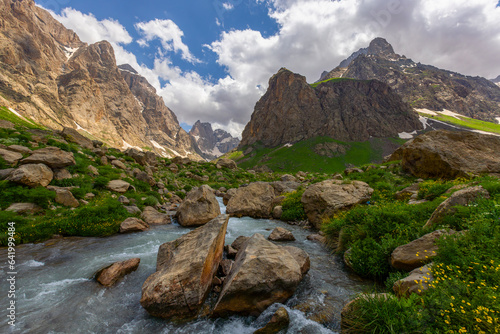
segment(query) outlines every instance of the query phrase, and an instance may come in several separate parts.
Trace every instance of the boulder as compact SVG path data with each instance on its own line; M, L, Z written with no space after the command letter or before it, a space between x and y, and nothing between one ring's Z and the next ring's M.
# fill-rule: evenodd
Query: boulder
M268 241L260 234L255 234L245 242L238 254L230 274L224 281L223 288L213 312L213 316L226 316L234 314L257 316L273 303L282 303L292 296L303 277L299 265L295 259L287 250Z
M179 165L188 165L192 163L191 159L187 158L189 157L183 157L177 156L172 159L172 163Z
M231 245L231 247L237 251L239 251L242 247L245 242L250 238L245 236L244 236L240 236L236 238Z
M268 240L275 241L294 241L296 240L291 231L281 227L276 227L271 233L268 238Z
M273 208L272 217L275 219L281 219L283 212L282 206L277 206Z
M0 180L4 180L5 179L14 171L15 171L15 168L9 168L5 169L0 169Z
M296 190L300 187L300 183L293 181L276 181L270 183L273 188L274 188L276 196L277 195L281 195L283 194L292 192Z
M391 253L391 264L394 268L409 271L422 266L426 263L431 261L431 259L437 255L438 247L435 242L443 236L454 234L456 231L437 230L407 244L398 247Z
M140 214L143 212L135 205L128 206L124 205L124 207L128 213L132 215Z
M235 249L230 245L226 245L225 248L226 254L227 252L227 257L230 258L235 258L235 257L237 254L237 250Z
M224 158L217 161L216 166L219 169L224 168L233 169L237 169L237 165L236 162L230 159L226 159Z
M197 315L209 293L215 275L222 259L225 237L229 215L220 215L203 226L196 229L173 241L161 245L158 252L157 265L157 271L144 282L142 289L142 296L140 302L147 312L156 317L169 318L175 317L182 318L191 318Z
M126 170L127 168L125 164L119 160L114 160L110 163L115 167L123 170Z
M39 163L40 164L28 164L22 165L18 168L9 174L9 175L6 179L13 182L20 183L26 185L30 187L36 187L40 186L45 187L52 181L53 177L53 173L50 168L43 164Z
M54 174L54 179L58 180L62 180L69 179L73 178L72 174L66 169L64 168L60 169L57 169L53 170Z
M228 276L231 270L234 263L235 262L229 259L225 259L221 261L220 266L220 271L223 277L224 276Z
M398 297L407 296L413 293L420 295L429 288L429 284L434 280L431 270L432 264L429 264L422 267L417 268L410 272L409 276L400 280L396 281L393 287L393 290Z
M291 254L297 262L298 263L301 270L301 273L303 276L306 275L310 268L310 258L308 254L303 250L297 247L291 246L283 246L283 248Z
M397 192L396 191L395 198L398 200L406 200L410 198L416 199L418 195L419 189L419 183L416 183L403 189Z
M371 197L373 190L369 185L364 182L358 181L353 181L348 183L338 180L327 180L322 182L314 184L308 187L302 196L301 201L304 206L305 211L309 220L315 227L319 229L322 223L324 218L332 216L339 210L348 209L354 206L368 201Z
M62 205L75 208L79 206L80 205L79 201L75 198L71 192L71 191L64 189L57 189L56 192L55 202Z
M94 147L93 141L89 139L81 134L76 130L72 128L66 127L65 127L61 133L61 135L64 139L68 141L79 145L84 148L89 149L93 149Z
M418 177L425 178L436 178L453 179L459 177L467 177L471 174L494 173L500 173L500 137L467 131L463 131L459 132L455 131L438 130L428 132L419 136L408 142L393 153L389 160L402 160L402 165L403 169Z
M453 215L456 211L456 206L465 206L475 201L480 198L490 198L488 191L481 186L474 186L459 190L454 193L447 199L439 205L433 213L430 218L424 226L424 228L430 227L437 224L441 222L446 215Z
M297 181L296 177L293 177L295 176L288 174L284 174L286 175L281 176L280 180L284 182L295 182Z
M266 325L266 326L254 332L253 334L275 334L281 332L279 331L284 331L288 328L290 321L289 315L287 311L284 307L280 307L273 315L270 321Z
M238 189L236 188L232 188L228 190L227 190L223 197L223 204L226 205L227 205L231 197L235 195Z
M11 166L15 166L18 162L20 160L23 158L23 155L20 153L9 150L4 149L0 148L0 158L3 158L7 164Z
M90 164L87 168L88 172L94 176L99 176L99 172L97 168L95 166L91 165Z
M171 222L170 216L166 214L161 213L154 208L150 206L146 206L143 210L141 217L147 224L152 225L159 225L170 224Z
M32 152L33 151L29 148L21 145L11 145L7 147L8 150L19 153L24 154L31 154Z
M201 187L193 188L186 196L186 197L177 210L176 217L180 225L185 226L199 226L205 224L221 214L219 203L216 198L210 187L206 185L202 185Z
M148 175L148 173L142 171L138 173L137 172L136 178L137 180L148 183L151 186L157 185L155 180L152 176Z
M55 147L47 147L34 151L32 155L20 161L21 164L44 164L51 168L62 168L76 164L73 153L64 151L59 148Z
M238 217L247 216L255 218L270 218L272 211L272 203L275 196L274 189L269 183L261 182L250 183L248 186L238 188L234 195L229 200L226 209L227 213Z
M319 234L311 234L306 237L307 240L316 242L324 244L326 243L326 237Z
M139 232L146 231L149 227L149 225L145 222L140 219L132 217L130 217L123 221L120 225L120 233L124 233Z
M102 285L108 287L113 285L120 279L131 272L136 271L140 263L140 258L135 258L120 262L114 263L98 271L95 276L97 281Z
M112 191L114 191L120 193L124 193L129 189L130 185L128 182L121 180L113 180L108 183L107 188Z
M4 211L8 211L13 212L20 214L28 213L33 214L43 210L42 209L42 208L37 205L33 203L13 203Z

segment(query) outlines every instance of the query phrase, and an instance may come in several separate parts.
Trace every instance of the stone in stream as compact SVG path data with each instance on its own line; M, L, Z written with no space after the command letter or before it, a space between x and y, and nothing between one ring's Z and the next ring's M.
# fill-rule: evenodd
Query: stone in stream
M141 215L141 217L144 221L150 225L159 225L170 224L171 222L170 216L166 214L161 213L154 208L150 206L146 206L148 207L145 207Z
M198 314L211 289L213 279L217 271L222 258L229 215L220 215L203 226L196 229L173 241L161 245L158 252L156 272L145 281L142 288L142 296L140 302L149 314L157 317L168 318L192 318Z
M296 240L291 231L281 227L276 227L271 233L268 238L268 240L275 241L294 241Z
M138 268L140 262L140 258L134 258L125 261L119 262L114 263L98 271L95 275L96 280L102 285L108 287L113 285L120 279L126 275L134 271Z
M290 321L289 315L287 311L284 307L280 307L273 315L270 321L266 325L266 326L254 332L253 334L274 334L287 329L289 325Z
M120 226L120 233L143 232L142 231L148 230L149 226L149 225L140 219L132 217L130 217L123 221Z
M221 213L219 204L211 188L206 185L201 185L203 186L191 190L187 195L185 199L177 209L176 217L180 225L185 226L199 226L205 224L220 215Z
M237 217L247 216L255 218L271 218L272 210L272 204L275 194L273 187L269 183L263 182L250 183L248 186L238 188L228 201L226 209L227 213Z
M282 303L292 296L303 277L300 266L293 256L283 247L278 246L265 239L262 235L257 233L247 240L239 251L230 273L226 278L219 298L213 312L213 317L227 316L235 314L256 316L263 312L266 308L275 303Z

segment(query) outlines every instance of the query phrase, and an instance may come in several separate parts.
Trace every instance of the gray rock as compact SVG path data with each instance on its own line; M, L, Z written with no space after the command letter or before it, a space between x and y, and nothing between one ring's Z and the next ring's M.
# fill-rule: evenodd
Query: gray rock
M269 236L267 240L276 241L294 241L296 240L291 231L288 230L281 227L276 227Z
M124 193L129 189L130 185L128 182L121 180L113 180L108 183L107 188L112 191L114 191L120 193Z
M13 182L20 183L26 185L30 187L36 187L40 186L45 187L52 181L53 177L53 173L50 168L43 164L26 164L21 166L12 172L10 174L6 179Z
M37 205L33 203L13 203L4 211L8 211L13 212L20 214L27 213L29 213L33 214L43 210L42 209L42 208Z
M140 219L132 217L130 217L123 221L120 225L120 233L124 233L139 232L146 231L149 227L149 225L145 222Z
M64 151L59 148L55 147L46 147L35 151L34 150L32 155L20 161L21 164L44 164L51 168L62 168L76 164L73 153Z
M0 148L0 158L3 158L7 164L11 165L9 166L14 166L17 164L19 160L23 158L23 155L19 153L12 151Z

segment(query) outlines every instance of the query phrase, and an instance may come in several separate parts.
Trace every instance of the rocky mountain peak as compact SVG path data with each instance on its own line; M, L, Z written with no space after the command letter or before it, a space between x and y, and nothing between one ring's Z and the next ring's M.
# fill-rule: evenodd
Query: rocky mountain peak
M212 160L228 152L237 147L239 143L239 139L233 137L227 132L221 129L213 130L212 125L207 122L202 122L198 120L191 129L189 133L200 149L202 157L208 160Z
M500 75L498 76L494 79L490 80L492 81L498 85L499 83L500 85Z
M129 64L123 64L118 66L118 68L121 70L130 72L134 74L138 74L138 72Z
M387 42L387 40L383 38L379 37L371 41L367 50L367 54L369 55L373 55L385 58L390 58L399 57L394 51L394 50L391 44Z

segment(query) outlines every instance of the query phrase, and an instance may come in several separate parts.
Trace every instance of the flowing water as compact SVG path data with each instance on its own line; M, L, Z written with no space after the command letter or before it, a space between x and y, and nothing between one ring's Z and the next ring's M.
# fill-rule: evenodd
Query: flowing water
M258 318L237 316L226 319L212 319L200 318L189 323L176 324L149 316L139 303L142 284L155 270L157 249L163 243L176 239L191 230L175 224L153 227L149 231L103 238L67 238L50 240L44 243L21 245L16 248L17 265L16 326L12 327L7 324L7 284L3 280L0 301L1 308L0 333L191 333L215 333L240 334L251 333L265 324L280 305L276 304L272 306ZM290 314L291 323L287 333L335 333L339 328L340 309L356 293L366 288L367 284L349 275L338 257L333 256L324 246L306 239L310 231L278 221L247 218L230 218L226 238L226 245L241 235L248 236L261 232L266 238L277 225L292 231L297 240L285 244L302 248L310 255L311 269L293 297L284 305ZM128 275L111 288L104 288L91 278L97 270L114 262L126 260L138 256L141 260L138 270ZM6 264L2 259L0 266L1 277L5 277L8 270ZM4 247L0 252L0 258L7 260L7 251ZM221 201L221 211L226 211Z

